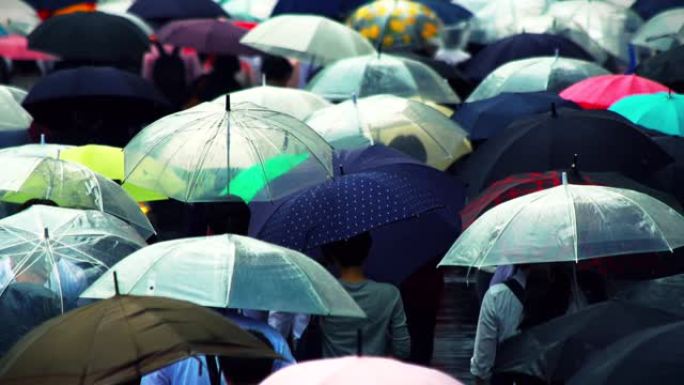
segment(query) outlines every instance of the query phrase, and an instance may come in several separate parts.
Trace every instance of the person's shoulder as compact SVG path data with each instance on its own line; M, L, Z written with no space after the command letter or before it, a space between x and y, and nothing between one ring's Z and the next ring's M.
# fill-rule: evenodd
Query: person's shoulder
M497 298L505 296L514 296L514 293L510 289L505 283L498 283L491 286L486 292L485 297Z
M382 293L388 296L400 296L399 289L394 285L387 283L379 282L371 280L368 280L366 285L369 290L374 290Z

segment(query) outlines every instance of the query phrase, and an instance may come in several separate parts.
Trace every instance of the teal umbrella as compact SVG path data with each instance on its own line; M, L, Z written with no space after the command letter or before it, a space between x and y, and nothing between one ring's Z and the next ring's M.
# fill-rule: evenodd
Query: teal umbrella
M670 135L684 136L684 95L672 93L661 92L652 94L642 94L626 97L619 100L608 109L619 114L620 114L634 123L659 132Z

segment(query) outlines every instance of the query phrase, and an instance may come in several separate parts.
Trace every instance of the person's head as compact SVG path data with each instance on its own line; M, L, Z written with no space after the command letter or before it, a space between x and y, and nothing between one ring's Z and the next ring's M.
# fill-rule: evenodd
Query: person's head
M413 158L422 162L427 162L427 153L424 145L416 136L412 135L402 135L394 138L387 146L400 151L407 155L411 156Z
M322 252L325 258L334 262L342 268L357 267L363 266L365 260L368 256L370 252L372 244L372 239L368 231L346 239L329 243L322 246Z
M243 358L219 357L219 363L221 371L225 377L227 382L233 385L255 385L260 383L273 372L273 359L257 358ZM263 342L268 346L272 348L271 344L268 340L262 333L255 331L248 332Z
M547 321L553 318L563 315L567 310L570 303L571 296L572 274L572 268L564 263L553 263L549 264L530 264L517 267L523 269L526 273L525 299L523 305L523 312L524 316L520 326L523 330Z
M214 234L221 234L228 233L242 235L247 235L248 233L251 214L249 207L244 201L238 197L233 197L234 199L226 202L208 203L204 204L204 213L208 226Z
M270 55L263 55L261 70L266 79L266 83L278 86L286 86L293 73L293 67L289 61L282 57Z
M241 70L240 61L236 56L228 55L219 55L215 57L214 66L214 73L219 74L223 74L233 76Z
M22 211L34 205L42 205L49 206L58 207L58 205L55 201L47 199L42 199L36 198L34 199L30 199L21 204L19 211Z

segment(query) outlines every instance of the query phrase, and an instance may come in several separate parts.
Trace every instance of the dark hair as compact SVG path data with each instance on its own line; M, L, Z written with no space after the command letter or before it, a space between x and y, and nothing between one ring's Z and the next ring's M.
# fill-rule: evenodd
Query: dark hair
M285 82L289 80L293 72L293 67L289 61L282 57L270 55L264 55L262 61L261 72L265 75L267 80L272 80Z
M523 318L520 325L520 329L523 330L546 322L554 318L561 316L566 313L569 305L571 296L572 274L572 268L563 263L553 263L545 266L533 266L528 268L527 282L525 289L525 297L523 305Z
M273 367L273 359L263 358L247 358L225 357L219 357L219 363L221 371L229 382L230 384L241 385L245 385L258 384L271 374ZM247 331L270 347L273 347L269 340L261 333L252 330Z
M59 207L57 203L52 200L36 198L34 199L30 199L21 204L19 211L22 211L34 205L41 205Z
M427 162L427 153L425 148L423 144L416 136L412 135L402 135L394 138L387 146L400 151L422 162Z
M241 67L240 62L237 56L229 55L216 55L214 62L214 70L224 74L228 74L232 75L240 71Z
M343 240L337 241L326 244L322 246L322 252L325 258L335 261L342 267L351 267L362 266L365 260L369 255L372 244L372 239L369 232L365 232Z

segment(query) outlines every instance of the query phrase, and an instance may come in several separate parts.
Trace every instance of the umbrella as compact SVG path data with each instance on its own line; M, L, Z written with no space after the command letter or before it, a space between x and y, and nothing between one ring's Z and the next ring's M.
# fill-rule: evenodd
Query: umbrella
M20 204L33 199L51 200L61 207L98 210L114 215L132 225L145 239L156 232L136 203L119 185L81 165L56 159L30 156L21 156L3 155L0 160L7 170L0 176L0 188L1 200L9 203Z
M537 115L514 122L503 131L479 147L468 160L461 171L460 178L468 184L469 196L474 196L495 181L517 173L563 169L569 166L575 154L579 154L580 170L585 171L609 171L618 172L642 182L650 180L651 174L673 160L635 125L615 113L603 111L592 111L561 109L555 112Z
M574 22L579 25L602 47L613 56L625 62L629 62L629 54L628 45L632 36L643 23L640 17L630 9L606 2L587 0L571 0L551 3L547 12L552 16Z
M28 49L28 42L25 36L18 35L10 35L6 36L0 37L0 56L10 60L26 60L30 61L39 60L43 61L46 60L55 60L55 57L44 53Z
M304 187L324 181L332 175L332 150L329 145L305 124L289 116L246 103L226 106L211 101L163 118L148 126L135 137L125 148L125 161L126 181L176 199L189 202L231 200L235 194L246 200L274 200L285 196ZM309 179L304 183L289 183L285 174L307 160Z
M113 216L94 210L79 210L39 205L35 205L17 214L0 220L0 262L1 270L0 293L10 284L16 282L32 282L47 288L59 296L61 309L74 306L79 295L84 290L111 266L127 255L144 246L145 242L130 226Z
M298 252L243 236L228 234L208 237L188 238L158 243L133 254L112 267L111 271L116 271L121 293L136 295L151 295L186 300L203 306L259 310L268 310L347 317L364 318L365 314L332 275L310 258ZM112 279L104 276L82 294L82 298L109 298L115 291Z
M684 95L660 92L660 93L628 96L611 105L610 110L620 114L636 124L669 135L684 136Z
M664 325L678 320L679 317L675 314L619 301L607 301L584 308L575 313L560 317L527 330L505 341L497 351L495 371L522 373L542 379L548 383L564 383L591 357L619 339L644 329Z
M574 102L586 109L607 109L615 102L627 96L638 94L650 94L658 92L668 92L669 90L666 86L642 77L635 75L601 75L588 78L578 82L563 90L559 95L563 98Z
M463 6L450 1L438 0L416 0L435 12L439 18L447 27L454 26L463 22L469 21L474 16L473 13Z
M337 358L311 361L291 366L275 373L262 382L262 385L289 385L293 384L306 385L338 385L356 383L362 383L366 385L413 385L417 384L426 385L462 385L459 381L439 371L415 365L407 364L396 360L377 357L343 357Z
M160 42L176 46L189 47L193 48L201 53L228 55L243 55L252 56L259 53L246 46L242 45L239 41L248 31L235 25L226 19L220 19L192 19L175 21L168 23L156 33Z
M467 134L462 128L438 111L418 101L387 95L378 95L345 102L314 112L305 122L337 149L349 149L369 146L375 143L380 143L397 149L412 157L439 169L444 170L461 157L471 152L472 148L467 138Z
M137 0L128 8L128 12L132 13L146 20L160 23L164 23L171 20L175 20L201 18L205 18L228 17L228 14L217 4L210 0Z
M279 0L272 9L271 17L284 14L305 14L322 16L337 20L343 19L347 14L350 11L366 2L366 0L334 0L320 1L298 0ZM259 1L251 1L256 3Z
M276 4L280 2L279 0L216 0L230 16L238 20L255 21L262 21L269 18Z
M661 83L676 92L684 93L684 68L681 64L684 60L684 44L657 55L640 63L636 70L637 74L644 77Z
M95 0L25 0L26 4L27 3L37 10L42 11L58 11L62 9L86 3L95 3Z
M684 245L684 217L665 204L645 194L630 190L607 187L564 184L559 186L520 197L503 203L489 210L463 232L441 262L439 266L491 266L528 263L540 263L584 260L602 257L672 250Z
M684 303L682 300L684 292L684 274L678 274L657 279L639 282L617 293L615 297L621 300L636 304L641 306L650 307L680 314L684 314Z
M59 158L61 152L69 148L73 148L73 146L57 144L46 143L42 144L27 144L5 148L0 150L0 156L23 156L44 157Z
M97 7L97 11L126 18L138 27L145 35L150 36L154 34L153 28L144 20L136 15L126 11L132 3L132 1L126 0L114 0L106 2L98 2Z
M290 115L299 120L303 120L316 111L331 105L328 101L317 95L308 91L290 88L269 86L263 85L231 93L230 97L232 102L237 103L251 103L281 113ZM216 102L225 103L225 95L215 99Z
M24 90L20 88L14 86L4 85L0 85L0 89L8 91L10 93L17 103L21 104L27 95L27 91Z
M100 12L79 12L66 15L53 17L45 21L29 35L29 48L50 53L58 56L64 60L81 61L91 63L100 63L138 65L142 62L142 58L149 46L148 38L137 26L125 18Z
M349 99L354 95L361 97L383 94L390 94L403 97L418 97L438 103L451 104L459 103L460 99L452 90L447 82L428 66L417 61L397 56L383 54L378 56L374 55L355 58L344 59L327 66L312 79L307 86L308 90L320 95L329 100L338 101Z
M12 33L16 33L24 35L27 35L41 22L34 9L23 1L21 0L4 0L2 8L3 13L0 17L0 26Z
M243 44L274 55L292 57L319 65L331 63L336 60L375 53L374 49L365 38L353 30L339 23L319 16L303 15L282 15L267 20L248 32L240 41Z
M607 385L631 383L653 383L663 385L672 385L679 384L684 373L681 363L684 356L683 344L684 338L684 322L680 321L643 330L625 337L588 359L584 367L573 376L566 384L571 385Z
M349 26L371 41L374 46L384 50L411 50L420 49L440 45L443 26L442 22L433 10L418 2L403 0L376 0L358 8L350 15L347 22Z
M583 79L594 76L610 73L600 66L592 62L575 59L556 57L539 57L519 60L507 63L496 69L488 75L465 101L472 102L493 97L504 92L530 92L545 91L558 92L571 85Z
M465 66L465 73L472 81L479 82L497 68L506 63L520 59L545 56L559 55L563 57L592 61L593 59L584 49L570 40L560 36L545 34L522 33L505 38L487 46L470 59Z
M654 138L654 142L672 157L674 161L666 166L655 175L657 181L664 186L665 191L668 191L675 195L680 202L684 202L684 138L677 136L660 136Z
M632 3L631 8L632 9L641 16L644 20L648 20L660 13L672 9L677 8L682 6L681 1L677 0L637 0Z
M553 93L545 91L538 92L502 93L491 98L463 104L451 118L467 131L471 140L485 140L495 135L513 121L517 119L548 111L552 104L559 108L565 107L579 109L577 105L561 98Z
M678 35L679 31L684 27L684 7L672 9L659 14L646 22L636 33L632 40L634 45L646 47L659 51L666 51L671 48L680 45L684 43Z
M12 93L7 88L0 88L0 131L4 131L22 129L24 130L30 126L33 119L29 113L16 101Z
M21 339L0 361L0 382L9 385L31 384L36 385L63 385L76 383L85 385L106 384L118 384L138 379L143 375L190 356L206 354L238 358L277 358L276 354L262 342L216 312L187 302L164 298L128 296L117 296L72 311L43 324Z
M550 0L490 0L482 2L481 6L471 9L475 15L474 22L471 33L470 41L475 43L484 45L492 43L497 40L514 34L520 32L518 25L521 21L529 17L538 16L544 13L551 2Z

